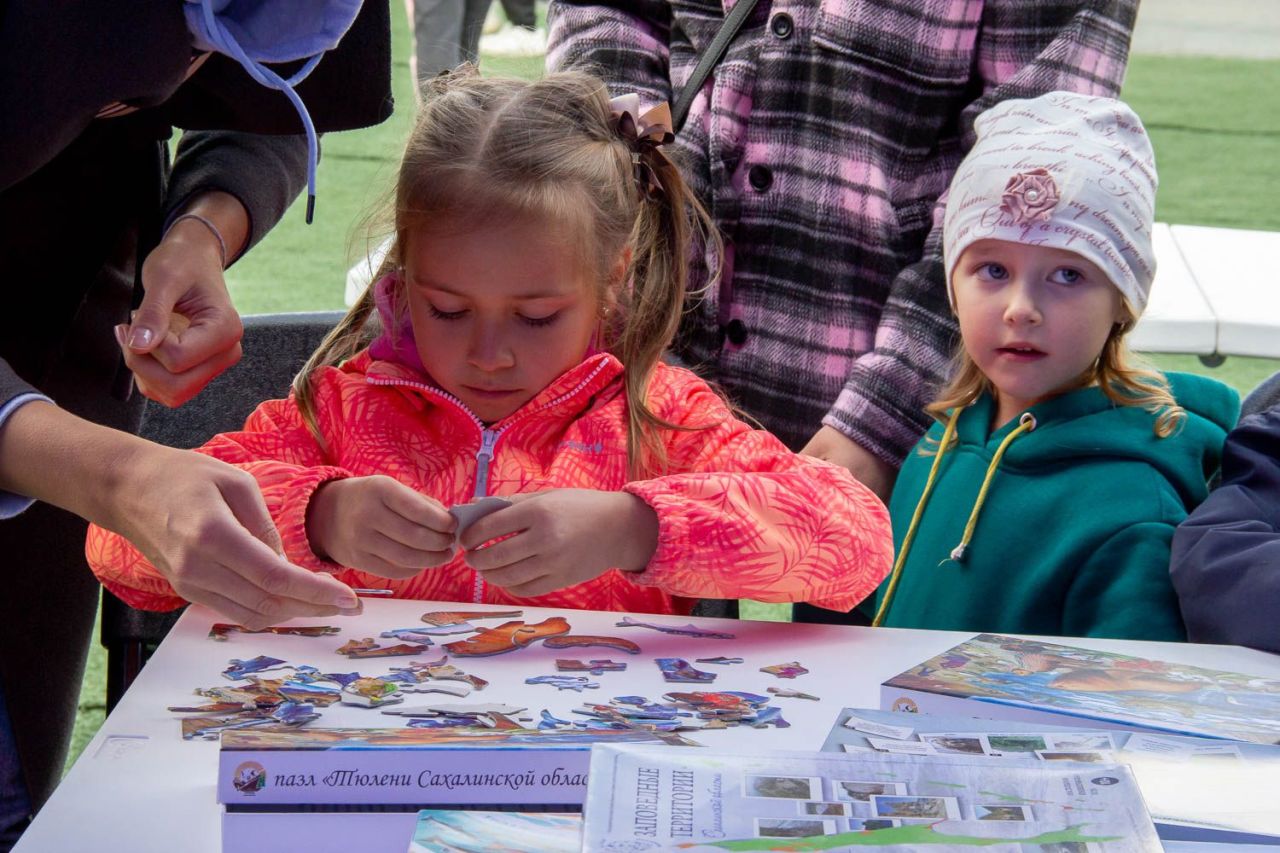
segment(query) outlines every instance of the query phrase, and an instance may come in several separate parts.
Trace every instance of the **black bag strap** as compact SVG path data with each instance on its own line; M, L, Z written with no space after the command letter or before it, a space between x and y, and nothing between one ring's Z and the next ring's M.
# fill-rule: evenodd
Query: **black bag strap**
M725 18L724 22L697 63L689 79L677 98L672 110L673 130L678 134L683 127L693 100L717 64L721 61L729 46L757 4L758 0L738 0Z

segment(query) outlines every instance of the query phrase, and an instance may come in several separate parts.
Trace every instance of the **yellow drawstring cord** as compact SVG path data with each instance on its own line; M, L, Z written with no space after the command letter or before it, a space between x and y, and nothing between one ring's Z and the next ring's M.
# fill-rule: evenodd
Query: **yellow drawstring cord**
M891 574L888 588L872 623L873 627L879 627L882 623L895 592L921 517L933 489L942 457L951 445L961 408L956 408L949 419L920 499L918 502ZM976 526L977 520L998 466L1009 445L1021 434L1036 429L1035 417L1028 412L1022 415L1018 426L1006 436L998 447L989 465L974 506L965 527L961 542L951 553L951 560L962 561Z

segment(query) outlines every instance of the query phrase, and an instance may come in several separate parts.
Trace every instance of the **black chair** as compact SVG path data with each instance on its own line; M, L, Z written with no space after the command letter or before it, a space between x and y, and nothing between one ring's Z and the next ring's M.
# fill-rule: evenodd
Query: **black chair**
M240 362L210 383L199 396L176 410L147 401L139 434L158 443L181 448L197 447L217 433L240 428L248 414L263 400L285 396L296 372L343 315L340 311L254 315L244 317L243 355ZM107 710L111 710L140 671L144 663L178 618L181 610L164 614L134 609L103 590L100 641L107 650Z

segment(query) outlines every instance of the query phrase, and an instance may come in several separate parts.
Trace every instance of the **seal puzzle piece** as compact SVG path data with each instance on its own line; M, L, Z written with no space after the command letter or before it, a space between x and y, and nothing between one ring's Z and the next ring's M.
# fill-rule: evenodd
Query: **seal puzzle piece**
M440 627L456 625L474 620L487 619L517 619L523 616L523 610L513 610L509 611L432 611L421 614L421 622Z
M527 624L522 621L510 621L493 628L483 628L475 635L464 640L444 644L443 648L454 655L468 657L488 656L506 653L526 647L534 642L568 633L572 629L565 618L556 616L535 624Z
M404 643L385 647L378 645L370 636L359 640L350 640L336 650L337 654L342 654L354 659L363 659L396 656L408 656L420 654L427 649L427 645Z
M556 659L557 670L561 672L588 672L593 675L598 676L607 671L625 671L627 666L626 662L615 662L609 659L584 661L571 659Z
M606 636L586 635L573 635L569 634L550 638L544 642L544 647L554 649L561 649L595 647L605 647L631 654L639 654L641 650L639 645L627 639Z
M800 691L788 688L782 688L771 686L767 688L767 692L781 698L793 698L820 701L820 697Z
M701 628L691 624L683 626L672 626L660 624L641 622L628 615L623 617L622 621L616 623L616 627L642 627L673 635L687 637L707 639L734 639L736 635L732 633Z
M806 674L810 671L801 665L797 660L791 662L761 667L760 671L772 674L780 678L793 679L800 675Z
M231 680L243 679L250 674L289 666L284 660L274 658L263 655L247 660L231 659L227 668L222 672L223 676Z
M558 675L544 675L524 679L525 683L531 685L544 684L553 686L560 690L571 690L579 692L585 689L595 689L599 687L599 683L590 681L586 676Z
M744 664L744 659L740 657L731 657L719 656L710 658L699 658L695 659L695 663L702 663L720 665Z
M227 641L229 633L233 632L249 634L268 634L316 637L340 633L340 628L336 626L297 626L293 627L279 626L273 626L261 629L252 630L238 624L224 623L216 623L211 627L208 638L218 641Z
M669 682L694 683L708 683L715 680L717 676L713 673L696 670L686 660L677 658L656 658L655 662L659 667L665 680Z

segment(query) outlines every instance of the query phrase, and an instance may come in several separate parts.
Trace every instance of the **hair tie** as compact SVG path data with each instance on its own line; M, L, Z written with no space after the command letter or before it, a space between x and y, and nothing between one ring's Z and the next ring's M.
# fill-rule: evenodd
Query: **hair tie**
M640 114L639 109L639 94L630 93L610 99L610 124L612 129L630 148L636 184L644 197L655 200L663 198L665 191L655 171L646 160L646 156L655 153L658 148L675 140L669 103L663 102Z

